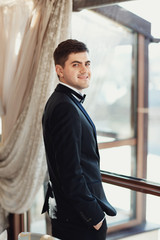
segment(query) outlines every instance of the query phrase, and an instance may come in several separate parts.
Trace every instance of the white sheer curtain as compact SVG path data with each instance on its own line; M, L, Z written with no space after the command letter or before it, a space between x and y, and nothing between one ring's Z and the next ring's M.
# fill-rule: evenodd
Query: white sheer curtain
M59 42L69 37L70 27L70 19L72 8L72 1L60 0L28 0L24 1L20 0L11 1L7 0L5 5L1 0L0 10L1 48L2 53L0 57L0 100L2 104L4 114L3 117L3 140L0 146L0 232L5 228L5 222L6 212L17 213L22 213L30 208L36 193L43 182L46 171L46 164L42 136L41 119L44 106L48 97L53 90L57 78L53 66L53 51Z

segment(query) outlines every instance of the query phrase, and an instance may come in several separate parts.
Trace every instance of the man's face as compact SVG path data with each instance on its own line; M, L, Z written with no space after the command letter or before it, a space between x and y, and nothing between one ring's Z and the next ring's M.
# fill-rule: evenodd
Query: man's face
M79 90L81 90L86 88L89 86L91 75L90 67L90 63L89 56L87 52L82 52L78 53L71 53L68 57L67 61L65 63L64 67L60 66L61 65L56 65L56 71L60 78L60 81L69 85Z

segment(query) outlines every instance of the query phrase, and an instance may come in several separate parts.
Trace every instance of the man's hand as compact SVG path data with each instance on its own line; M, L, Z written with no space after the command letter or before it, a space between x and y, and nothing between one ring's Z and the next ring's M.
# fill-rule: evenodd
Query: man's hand
M104 220L104 219L96 225L92 226L97 230L99 230L101 227Z

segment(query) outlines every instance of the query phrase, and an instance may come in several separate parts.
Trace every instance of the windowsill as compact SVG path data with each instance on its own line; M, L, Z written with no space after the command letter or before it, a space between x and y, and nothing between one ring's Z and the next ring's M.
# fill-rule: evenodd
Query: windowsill
M142 224L137 226L131 227L133 228L128 228L123 230L117 231L119 232L109 233L107 236L107 240L115 240L131 236L142 233L158 230L160 229L160 225L152 223L147 222L147 223Z

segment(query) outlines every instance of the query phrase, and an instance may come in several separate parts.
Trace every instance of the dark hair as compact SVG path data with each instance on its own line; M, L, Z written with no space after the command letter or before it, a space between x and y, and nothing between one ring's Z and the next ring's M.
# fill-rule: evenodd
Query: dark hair
M84 43L77 40L71 39L67 39L69 40L64 41L59 44L55 50L53 55L54 57L55 65L58 64L62 66L63 67L64 67L66 60L67 62L68 56L72 53L85 52L89 52L88 48L87 47Z

